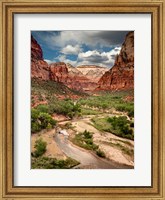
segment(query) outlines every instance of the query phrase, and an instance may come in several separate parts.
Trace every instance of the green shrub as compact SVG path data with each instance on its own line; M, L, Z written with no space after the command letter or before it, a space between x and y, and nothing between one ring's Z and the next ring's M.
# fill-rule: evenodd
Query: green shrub
M125 116L121 116L117 117L111 117L106 120L111 124L112 127L111 130L114 134L115 133L120 136L125 137L129 139L133 139L134 137L133 133L133 129L131 129L130 125L130 121L128 120L127 119Z
M36 146L34 146L36 150L35 150L33 155L36 157L42 156L46 151L47 142L46 144L46 142L42 140L42 138L41 138L37 140L36 139L35 145Z
M49 113L49 110L48 105L38 105L37 108L38 112L47 113Z
M85 130L83 133L83 134L86 140L87 139L92 139L93 136L92 133L88 132L90 131Z
M33 108L31 111L31 132L34 133L39 131L43 129L49 129L53 128L56 124L56 121L53 119L52 119L51 115L47 114L49 113L41 112L37 109L39 108L35 109ZM42 107L40 108L44 109L47 107Z
M100 131L104 131L109 132L121 137L130 139L134 139L133 128L129 126L131 122L128 119L127 121L127 117L123 116L118 116L120 117L114 117L102 118L98 118L96 117L92 119L93 125L94 127Z
M130 128L131 126L133 129L134 125L134 122L131 122L130 124Z
M45 157L39 156L41 157L32 157L32 169L68 169L72 168L77 165L80 164L79 162L71 158L67 158L66 160L59 160L55 158Z
M41 131L41 128L39 123L37 122L31 122L31 129L32 133Z
M90 132L86 130L82 133L76 134L74 138L73 137L72 142L79 146L88 150L92 150L92 151L96 152L99 147L98 145L94 144L93 139L93 134Z
M130 109L129 113L128 111L128 116L130 117L134 117L134 109Z
M99 149L97 151L96 149L96 154L100 157L106 158L104 157L106 157L104 152Z

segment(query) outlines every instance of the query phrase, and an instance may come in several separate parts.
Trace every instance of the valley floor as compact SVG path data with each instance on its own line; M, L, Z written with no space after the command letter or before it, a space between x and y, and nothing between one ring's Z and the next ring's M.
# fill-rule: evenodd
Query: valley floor
M134 168L134 141L127 139L119 137L111 133L107 132L100 131L94 127L94 125L91 119L97 115L94 115L88 115L77 119L65 120L60 117L60 121L58 122L58 126L54 129L47 131L42 131L38 134L32 134L32 152L34 148L35 141L40 137L44 138L42 139L47 142L47 150L44 156L53 157L59 159L65 159L68 157L72 158L81 163L73 168L83 169L105 169ZM100 150L106 154L106 158L101 158L94 153L90 150L85 149L72 143L72 140L75 136L77 134L86 130L93 133L93 140L94 144L98 145ZM64 128L70 136L66 136L62 134L59 134L58 129L60 128ZM113 114L106 114L101 114L96 116L99 118L109 117L116 116ZM121 112L120 115L124 115ZM69 127L67 129L68 123Z

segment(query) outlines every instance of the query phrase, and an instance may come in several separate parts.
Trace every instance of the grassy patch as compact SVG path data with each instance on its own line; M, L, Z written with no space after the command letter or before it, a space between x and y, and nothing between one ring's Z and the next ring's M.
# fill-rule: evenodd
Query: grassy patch
M134 103L133 101L127 102L124 100L126 96L131 95L133 95L133 91L128 91L130 92L116 92L102 93L101 92L99 96L92 96L85 98L83 98L79 100L79 104L85 106L85 105L89 107L90 108L98 108L102 110L104 113L104 110L109 110L114 108L115 109L118 111L127 112L128 116L133 117L134 117Z
M134 150L124 146L123 145L119 143L115 143L109 142L109 143L111 146L116 147L122 151L123 153L132 157L134 156Z
M127 117L123 117L119 116L121 117L102 118L97 118L97 117L92 119L93 124L95 128L101 131L111 132L112 133L120 137L121 137L133 140L134 138L133 128L131 127L130 126L130 121L125 118Z
M85 130L83 133L76 134L74 138L73 137L72 142L78 146L79 146L85 149L94 151L97 155L101 157L105 157L104 151L103 153L99 148L99 146L93 143L93 134L90 132Z
M120 142L129 146L132 147L134 146L131 142L123 140L121 140L113 138L112 140L114 140L118 142Z
M86 108L82 107L81 110L81 114L84 115L96 115L102 113L100 111L91 109L92 108Z
M99 118L95 117L93 118L92 119L92 120L94 127L100 131L112 132L111 131L111 127L110 123L107 122L108 117L106 118Z
M68 169L72 168L77 165L80 164L79 162L71 158L67 158L66 160L59 160L55 158L43 157L42 156L37 158L33 157L32 158L32 169Z
M72 140L73 143L79 146L88 150L94 150L94 151L98 149L98 146L93 143L93 134L85 130L83 133L76 134L74 138Z

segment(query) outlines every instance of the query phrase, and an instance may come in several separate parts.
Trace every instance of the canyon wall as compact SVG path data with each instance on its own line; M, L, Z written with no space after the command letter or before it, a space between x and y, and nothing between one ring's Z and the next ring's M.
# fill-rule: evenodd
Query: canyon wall
M115 61L114 66L101 77L98 83L99 85L100 86L96 89L99 90L124 90L133 89L134 87L134 32L129 32L126 36L124 43L123 42L121 50L119 54L118 56L117 54Z

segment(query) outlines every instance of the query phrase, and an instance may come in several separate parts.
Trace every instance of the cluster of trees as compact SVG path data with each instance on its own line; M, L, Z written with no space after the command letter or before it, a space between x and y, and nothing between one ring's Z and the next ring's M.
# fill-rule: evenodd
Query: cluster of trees
M70 99L65 99L63 100L58 100L54 101L51 103L47 105L39 105L36 109L40 112L44 112L49 114L52 115L53 113L62 114L71 118L73 118L75 116L80 114L81 112L81 108L80 104L76 103L75 103Z
M43 129L49 129L53 128L56 124L56 122L51 116L51 115L45 112L41 112L37 109L33 108L31 111L31 129L32 133L40 131Z
M32 133L37 132L43 129L49 129L53 128L56 124L56 122L51 116L53 113L62 114L72 119L73 117L78 116L80 115L81 111L81 107L80 105L75 103L71 100L70 99L67 99L59 101L60 100L58 100L48 105L40 105L35 108L34 107L31 111L31 127Z
M80 104L77 103L72 101L71 99L65 99L60 101L58 100L54 102L52 103L54 104L50 104L50 110L51 108L53 112L58 114L62 114L71 118L71 119L76 116L79 116L81 112L81 108Z
M129 121L125 116L121 116L117 117L113 116L115 117L109 117L107 120L111 125L112 128L111 129L112 132L118 134L120 136L130 139L134 139L134 135L132 127L134 126L134 123Z
M32 154L33 157L38 157L43 155L46 151L47 143L45 141L44 142L42 138L38 138L40 139L36 140L35 144L34 148L35 146L35 150Z

